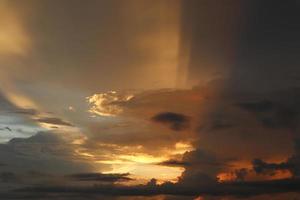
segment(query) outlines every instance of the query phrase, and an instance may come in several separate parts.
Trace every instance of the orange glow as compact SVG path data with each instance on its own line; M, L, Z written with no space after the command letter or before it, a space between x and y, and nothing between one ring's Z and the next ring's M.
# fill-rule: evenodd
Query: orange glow
M292 176L291 172L287 170L279 170L275 172L275 175L271 176L270 176L269 180L275 180L280 179L291 178Z
M193 200L204 200L204 198L200 196L198 197L197 197Z
M172 154L184 154L186 152L194 150L194 148L191 144L183 142L179 142L175 144L175 150L172 151Z
M221 173L217 175L217 178L218 182L225 182L232 181L236 179L236 176L232 173L227 173L223 172L225 173Z

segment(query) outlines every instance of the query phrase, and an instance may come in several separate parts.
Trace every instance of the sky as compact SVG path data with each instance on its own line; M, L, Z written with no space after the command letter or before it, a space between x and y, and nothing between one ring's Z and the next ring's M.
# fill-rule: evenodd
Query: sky
M265 200L300 199L299 189L300 183L300 70L299 66L300 40L300 0L223 0L123 0L0 0L0 197L7 199L52 199L65 200L69 199L156 200Z

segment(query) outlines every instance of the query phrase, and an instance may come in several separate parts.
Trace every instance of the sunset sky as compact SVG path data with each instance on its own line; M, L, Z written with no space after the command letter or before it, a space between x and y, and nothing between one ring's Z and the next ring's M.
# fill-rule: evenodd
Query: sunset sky
M0 199L83 200L239 200L300 200L300 0L96 0L0 0Z

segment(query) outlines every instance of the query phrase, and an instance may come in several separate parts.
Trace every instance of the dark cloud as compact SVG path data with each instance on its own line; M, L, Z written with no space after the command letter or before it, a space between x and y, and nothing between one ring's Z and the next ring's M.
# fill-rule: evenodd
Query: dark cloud
M35 144L39 145L54 144L60 144L64 142L56 135L51 133L44 132L40 132L35 135L31 137L27 138L14 138L10 140L7 144L8 145L14 145L18 146L24 144Z
M260 159L254 159L252 162L254 171L259 174L264 174L273 175L275 174L274 171L279 170L287 170L291 168L292 166L288 163L284 162L280 163L267 163Z
M31 137L27 138L17 138L11 139L8 143L4 144L0 144L0 161L6 165L1 167L2 170L9 170L15 173L23 173L27 171L40 171L42 168L44 173L62 174L63 173L78 173L94 169L90 164L75 153L72 145L67 141L61 138L61 136L55 133L47 132L40 132L35 135Z
M235 176L235 178L236 176L235 181L244 181L246 176L249 172L249 170L245 168L240 168L242 169L238 169L234 171Z
M292 88L290 89L280 90L275 92L265 93L264 96L268 95L271 100L260 100L249 102L242 102L238 104L241 108L257 115L257 119L265 126L271 128L286 128L293 129L297 128L300 120L300 88Z
M189 117L182 114L170 112L163 112L165 113L160 113L152 117L152 121L168 125L171 129L177 131L181 131L186 129L189 127L190 119Z
M126 173L122 174L111 174L93 173L80 173L76 174L68 175L67 178L69 178L75 181L94 181L107 182L111 182L128 181L132 180L134 179L127 177L131 174Z
M0 167L5 166L7 165L3 163L0 163Z
M3 95L2 91L0 91L0 111L3 112L3 111L6 112L10 110L16 109L14 105Z
M234 124L229 122L225 122L227 121L225 120L215 119L217 120L213 120L211 127L212 130L220 130L229 129L234 127Z
M12 172L1 172L0 175L0 181L3 182L14 182L18 179L16 175Z
M280 0L276 0L271 2L255 0L253 1L245 1L242 28L240 31L235 65L232 69L231 78L234 79L232 87L237 87L241 88L245 91L260 91L267 92L275 89L280 89L292 87L299 84L290 77L299 74L299 60L296 55L299 53L300 42L299 38L300 28L297 22L300 18L298 10L300 6L298 0L289 0L283 4Z
M199 148L195 150L194 151L186 152L183 157L183 162L189 163L189 164L185 166L185 170L182 174L179 180L179 184L181 184L192 187L196 185L209 185L216 184L217 180L217 175L220 171L226 167L226 163L221 160L223 159L219 159L215 154L205 150Z
M177 166L184 167L188 165L190 165L190 163L184 161L172 159L170 160L169 160L158 163L160 165L173 166Z
M45 117L47 118L40 118L36 120L39 122L50 124L57 125L69 126L73 126L72 124L63 120L59 118L49 117Z
M13 130L9 127L2 127L4 128L0 128L0 130L7 130L11 132Z
M247 110L253 112L267 112L272 110L274 106L272 102L267 100L262 100L264 101L251 102L247 102L238 104L238 105Z
M252 162L254 171L259 174L265 174L272 175L278 170L289 170L293 176L294 177L299 177L300 175L300 140L298 139L297 139L293 142L295 143L294 154L284 162L278 163L268 163L260 159L254 159Z
M251 159L251 156L259 155L271 150L268 156L272 158L287 149L282 149L276 153L272 152L274 148L278 150L278 146L267 148L268 143L276 140L280 141L285 139L290 130L297 130L299 96L295 89L289 89L278 91L274 91L262 94L254 93L250 93L246 94L241 91L230 89L217 97L219 101L212 106L211 108L209 102L214 100L215 96L208 97L206 108L206 113L208 113L203 120L199 120L201 127L199 130L199 141L196 145L196 150L185 154L183 161L190 163L185 168L184 172L180 178L179 184L191 187L205 183L204 187L214 186L216 183L220 188L224 187L217 184L216 178L218 174L227 170L231 167L229 163L231 158L239 159L243 160L246 153ZM254 172L273 175L276 170L290 170L294 177L298 177L299 171L299 159L296 147L294 155L287 159L287 162L277 163L267 163L261 160L253 160ZM237 193L245 189L246 185L250 188L250 184L271 184L286 184L286 190L289 190L289 183L294 191L297 184L291 179L282 180L275 183L260 181L250 183L247 179L249 174L253 173L252 169L244 168L233 170L232 174L235 179L231 182L240 182L240 186L236 183L231 184L238 186ZM274 124L270 125L265 124L264 119L270 118ZM253 189L254 194L260 193L259 189ZM289 135L297 135L297 132L293 132ZM272 134L273 140L270 142L270 134ZM289 153L281 154L288 157ZM290 143L285 147L290 149ZM260 146L261 144L261 149L256 149ZM237 104L234 102L242 102ZM230 184L223 184L227 186Z
M293 129L297 127L298 125L299 120L300 112L298 111L293 108L285 107L287 108L281 108L276 111L270 116L266 116L261 119L262 123L266 126L272 128L291 128Z
M14 197L23 196L37 195L35 198L47 197L55 195L62 196L68 195L87 197L92 195L123 196L151 196L163 194L168 195L197 196L195 195L232 196L246 197L264 194L272 194L290 192L297 192L300 183L300 179L281 179L283 180L278 180L242 182L220 183L211 185L188 187L178 184L168 182L161 185L157 185L155 180L151 180L148 184L144 185L131 186L111 185L99 185L91 187L80 186L82 187L74 186L37 186L17 189L11 193L1 195Z

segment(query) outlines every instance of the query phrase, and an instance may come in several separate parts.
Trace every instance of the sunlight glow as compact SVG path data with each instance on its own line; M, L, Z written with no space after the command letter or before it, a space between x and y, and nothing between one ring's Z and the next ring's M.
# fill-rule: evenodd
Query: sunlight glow
M166 157L155 157L150 155L142 154L136 154L134 155L121 155L120 158L123 159L138 163L143 163L145 164L150 163L154 163L161 162L167 159Z
M175 144L175 151L174 149L173 154L184 154L186 152L193 151L194 149L194 148L191 144L184 142L179 142Z
M25 32L24 28L21 22L20 17L16 14L17 12L7 5L5 3L1 2L0 9L0 27L1 25L0 34L0 54L7 54L24 55L28 49L30 45L30 40L28 36Z
M97 115L104 116L115 116L121 113L123 110L120 105L120 104L128 101L134 97L132 94L119 94L115 91L111 91L103 93L102 93L91 95L93 96L86 97L87 101L90 106L89 112Z

